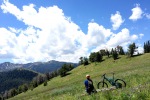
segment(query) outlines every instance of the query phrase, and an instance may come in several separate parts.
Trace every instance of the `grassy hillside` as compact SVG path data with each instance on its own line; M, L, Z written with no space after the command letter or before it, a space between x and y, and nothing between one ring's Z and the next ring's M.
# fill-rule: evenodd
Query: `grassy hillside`
M131 58L127 58L126 56L122 56L114 62L112 58L104 58L104 61L100 63L93 63L87 66L80 66L71 71L69 75L63 78L59 77L54 78L50 81L49 81L47 86L40 85L40 86L36 88L32 91L30 90L15 97L10 99L11 100L100 100L115 100L113 99L120 100L146 100L144 99L149 100L150 98L150 54L143 54L145 55L138 56ZM124 89L119 89L111 91L101 92L99 92L90 96L86 95L83 94L85 94L84 85L83 83L85 79L85 74L90 74L96 88L96 84L98 83L100 79L102 74L107 73L111 73L114 72L116 78L120 78L126 81L127 85L128 86ZM107 74L110 75L111 77L111 74Z

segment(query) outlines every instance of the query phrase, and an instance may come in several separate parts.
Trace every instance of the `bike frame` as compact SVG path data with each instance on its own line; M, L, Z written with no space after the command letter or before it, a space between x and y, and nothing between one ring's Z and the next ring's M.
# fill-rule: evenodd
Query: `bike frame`
M114 78L110 79L105 76L106 74L106 72L103 76L103 83L105 80L108 81L111 85L115 85L114 73L113 72L113 77Z

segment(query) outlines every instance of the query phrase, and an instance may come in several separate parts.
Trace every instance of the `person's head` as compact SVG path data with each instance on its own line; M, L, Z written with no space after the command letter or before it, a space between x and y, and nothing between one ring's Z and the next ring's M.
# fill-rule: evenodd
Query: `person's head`
M90 77L90 75L87 74L86 77L88 80Z

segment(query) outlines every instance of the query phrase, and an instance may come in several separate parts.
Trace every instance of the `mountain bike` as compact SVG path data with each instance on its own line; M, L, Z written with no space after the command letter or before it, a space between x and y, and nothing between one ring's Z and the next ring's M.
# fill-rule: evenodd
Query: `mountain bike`
M113 78L107 78L106 76L106 72L103 76L102 74L102 79L103 77L102 81L100 81L97 85L97 87L98 89L103 88L108 88L108 85L105 81L109 82L111 85L116 87L117 88L121 88L126 87L126 82L124 80L120 79L115 79L114 76L114 72L113 74Z

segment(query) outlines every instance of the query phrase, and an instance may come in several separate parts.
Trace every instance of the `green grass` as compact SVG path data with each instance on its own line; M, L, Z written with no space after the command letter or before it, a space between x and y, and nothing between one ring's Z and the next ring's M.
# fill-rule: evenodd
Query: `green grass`
M80 66L72 70L70 75L63 77L58 76L49 81L47 86L43 86L43 84L36 88L32 91L30 90L24 93L18 95L12 98L9 99L12 100L150 100L150 54L143 54L145 55L137 56L132 58L128 58L125 56L120 56L120 59L118 59L114 62L112 58L109 58L105 57L103 62L99 63L93 63L87 66ZM99 92L95 94L90 95L83 95L86 94L83 83L85 79L85 74L90 74L96 88L97 83L101 80L100 79L101 75L105 73L111 73L114 72L116 78L120 78L126 81L127 85L128 86L124 89L119 89L111 91ZM108 74L108 77L112 75Z

